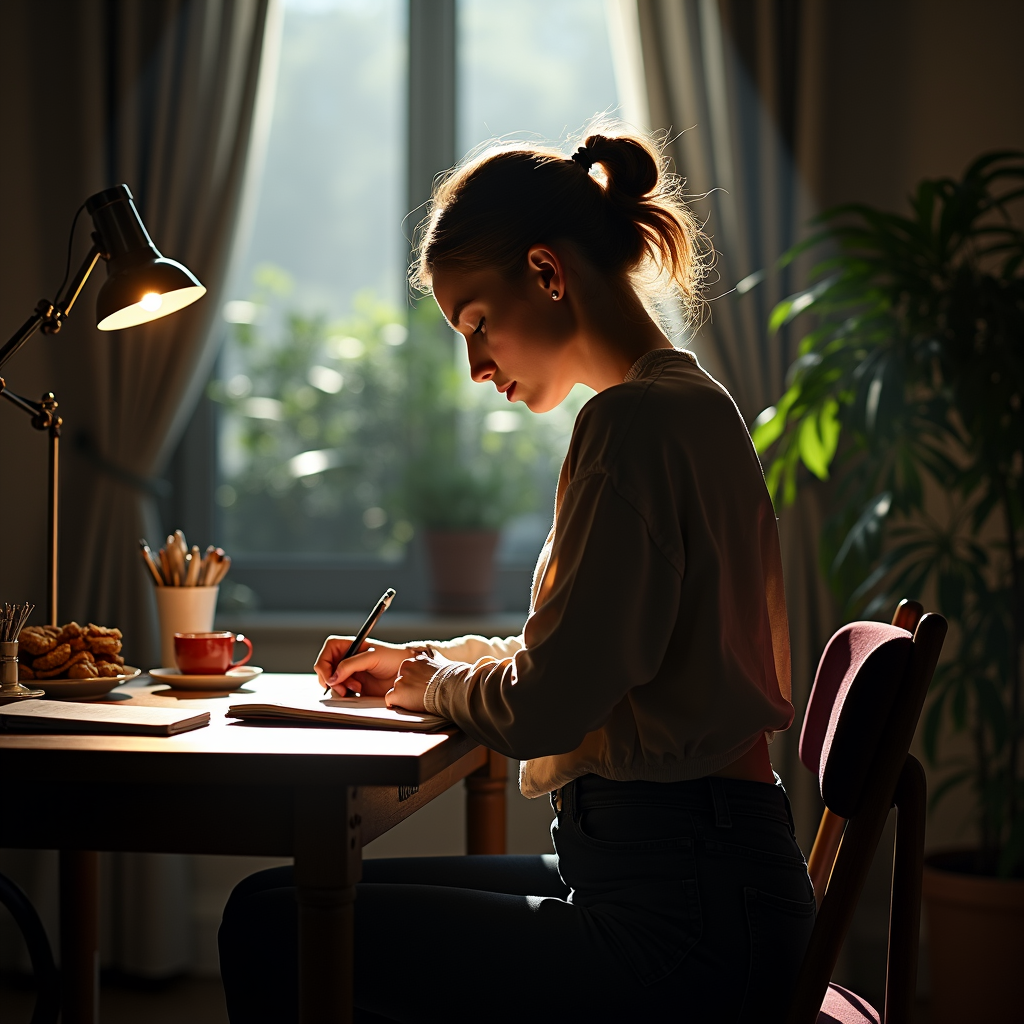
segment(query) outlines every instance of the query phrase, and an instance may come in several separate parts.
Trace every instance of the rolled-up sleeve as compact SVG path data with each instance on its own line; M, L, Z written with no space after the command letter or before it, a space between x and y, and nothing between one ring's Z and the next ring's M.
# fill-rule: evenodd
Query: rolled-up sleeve
M498 659L510 657L523 647L523 636L502 638L498 637L487 638L471 634L447 641L423 641L410 644L410 646L429 646L443 654L447 658L453 661L472 663L486 657Z
M646 522L630 502L618 493L606 474L598 471L574 480L566 490L558 512L550 557L524 631L523 648L506 658L484 657L472 664L455 663L440 670L430 681L425 698L426 709L449 718L481 743L510 756L526 759L573 751L588 732L600 727L627 692L652 680L662 663L679 610L682 566L667 559L650 536Z

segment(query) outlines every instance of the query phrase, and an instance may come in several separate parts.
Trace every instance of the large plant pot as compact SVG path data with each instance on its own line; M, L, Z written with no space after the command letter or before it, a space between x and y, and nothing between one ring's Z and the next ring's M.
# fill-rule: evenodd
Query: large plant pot
M1003 880L976 873L977 851L959 850L930 855L926 860L923 878L923 894L929 947L930 975L930 1019L933 1024L964 1024L972 1021L1001 1024L1024 1021L1024 880Z
M451 531L430 530L425 533L431 567L433 610L443 614L473 614L492 611L495 568L495 555L499 534L496 530Z

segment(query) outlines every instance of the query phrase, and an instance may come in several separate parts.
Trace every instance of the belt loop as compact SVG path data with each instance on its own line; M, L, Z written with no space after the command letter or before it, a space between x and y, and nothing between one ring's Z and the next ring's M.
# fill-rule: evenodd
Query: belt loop
M787 792L782 786L780 780L779 787L783 795L788 819L790 832L793 838L796 839L795 821L791 802Z
M563 808L567 810L569 816L573 822L578 824L581 814L580 803L578 789L578 779L574 779L562 786Z
M708 776L715 816L715 826L719 828L732 828L732 822L724 785L720 777Z

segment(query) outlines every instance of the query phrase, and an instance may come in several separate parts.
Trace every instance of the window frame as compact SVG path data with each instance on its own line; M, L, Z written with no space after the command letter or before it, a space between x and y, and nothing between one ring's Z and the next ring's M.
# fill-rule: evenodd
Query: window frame
M318 554L232 554L231 582L249 587L256 595L260 612L325 612L370 607L388 586L401 592L404 611L426 611L430 605L429 571L423 538L418 532L400 560L393 563L370 557ZM406 178L407 210L420 210L429 199L435 173L453 165L456 159L456 127L457 65L456 0L408 0L407 124ZM167 532L180 527L190 539L202 540L222 536L220 508L216 505L218 432L220 408L204 391L164 474L171 486L169 495L159 501L160 516ZM494 597L496 610L526 611L534 565L497 563ZM412 216L407 222L409 234L416 223ZM226 332L226 324L214 328Z

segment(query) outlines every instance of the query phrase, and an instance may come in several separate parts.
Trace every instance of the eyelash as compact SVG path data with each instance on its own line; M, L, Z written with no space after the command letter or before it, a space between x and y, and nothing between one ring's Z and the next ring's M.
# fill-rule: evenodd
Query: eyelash
M477 327L473 333L474 335L481 334L483 330L485 322L485 318L482 317Z

